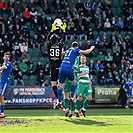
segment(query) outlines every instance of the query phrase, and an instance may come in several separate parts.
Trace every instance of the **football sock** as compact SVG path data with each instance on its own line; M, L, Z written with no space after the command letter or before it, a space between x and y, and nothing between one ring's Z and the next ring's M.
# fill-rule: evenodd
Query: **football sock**
M4 105L0 105L1 114L4 114Z
M57 98L58 98L57 89L58 89L57 86L53 86L52 88L53 88L54 93Z
M58 88L57 95L58 93L58 102L61 103L62 101L62 93L63 89L62 88Z
M90 100L86 99L83 104L83 108L86 109L87 109L88 104L89 106Z
M74 112L75 107L75 103L73 102L70 103L70 108L71 112Z
M64 99L64 103L65 109L68 109L69 108L69 104L70 100L68 99Z
M71 98L73 99L76 87L76 84L71 84Z
M80 110L82 103L81 101L77 100L76 99L75 108L78 110Z

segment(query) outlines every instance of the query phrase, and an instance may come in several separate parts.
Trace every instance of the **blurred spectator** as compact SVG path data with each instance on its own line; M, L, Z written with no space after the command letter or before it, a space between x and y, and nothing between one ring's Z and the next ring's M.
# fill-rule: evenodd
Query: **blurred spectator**
M89 9L87 8L91 8L91 0L86 0L86 2L84 3L84 7L87 11Z
M123 51L127 51L128 49L126 42L123 42L120 48L122 52Z
M95 39L94 43L96 45L94 46L99 46L101 42L100 36L98 35Z
M22 87L24 87L24 81L22 77L23 76L21 71L20 71L17 73L16 74L14 77L14 86L15 88L18 82L21 83Z
M132 65L133 63L133 52L130 52L128 58L131 63Z
M8 40L5 44L4 42L4 52L10 51L9 52L11 53L13 49L12 50L12 45Z
M124 27L124 21L120 18L122 17L118 17L117 23L118 27L118 30L121 31L125 30Z
M79 41L79 49L84 50L84 47L82 41Z
M98 73L98 82L102 87L102 85L106 85L106 81L104 69L102 67Z
M120 59L124 60L127 60L128 58L127 51L123 50L125 51L122 51L122 56L121 54L122 58Z
M111 46L115 44L117 41L118 43L118 39L114 32L113 31L110 37L110 44Z
M89 39L84 47L85 50L90 48L91 47L91 43Z
M46 14L50 14L52 10L50 4L48 0L41 0L41 6L43 10Z
M33 38L33 48L40 48L40 40L36 34L35 34Z
M10 59L12 62L15 61L17 62L18 60L18 55L17 55L15 50L14 49L11 53L11 55Z
M111 71L111 63L107 62L105 66L106 73L107 72Z
M104 23L104 27L105 31L111 30L111 22L110 24L108 17Z
M97 56L97 60L104 61L105 60L105 56L104 56L102 51L99 51L99 54Z
M20 71L21 69L22 75L28 75L28 70L29 68L27 64L26 63L25 59L22 59L22 62L20 62L19 67Z
M93 32L91 27L90 26L87 32L87 38L88 40L93 39L94 39L94 37Z
M38 74L39 74L42 69L43 71L43 67L40 61L39 60L35 68L35 73Z
M104 22L101 15L97 17L96 20L96 27L98 31L99 32L103 30Z
M27 42L22 42L22 45L20 46L20 50L23 54L24 51L28 52L28 46Z
M122 71L121 80L121 81L123 85L126 81L127 83L127 75L125 71Z
M113 56L112 56L110 51L106 53L108 54L105 56L105 61L110 62L111 61L112 63L113 59Z
M42 87L50 87L50 83L48 79L45 79L43 83L42 82Z
M18 41L16 41L13 46L13 50L15 50L15 54L16 53L18 57L21 57L22 54L20 50L20 45L19 47Z
M120 54L120 47L118 43L119 42L115 42L115 45L113 47L113 54L116 54L118 51Z
M121 34L118 34L118 42L121 46L123 44L124 40Z
M127 31L132 31L132 22L131 18L127 17L125 21L125 27Z
M114 83L114 81L113 76L111 71L109 71L106 75L106 81L107 85L113 85Z
M96 75L95 67L94 60L90 60L88 66L89 66L90 74L95 75Z
M83 12L84 10L84 4L80 1L82 0L78 0L76 4L76 8L79 13Z
M12 75L15 76L17 75L19 71L19 67L16 61L12 61Z
M124 4L122 6L123 13L126 17L128 14L128 12L129 6L127 1L124 1Z
M35 67L33 63L30 63L29 66L29 71L28 69L29 73L28 71L29 75L29 76L34 75L35 75Z
M125 43L127 44L128 48L133 48L133 44L131 40L131 37L127 34L124 39Z
M112 17L111 22L111 27L113 31L118 31L118 29L117 22L115 17Z
M24 17L24 21L26 22L30 22L31 20L31 16L30 12L28 8L25 8L23 12L22 13Z
M28 66L29 65L31 61L31 57L30 56L27 52L28 51L24 51L21 56L21 60L25 60L25 62Z
M106 48L107 48L105 43L102 41L98 47L99 51L102 51L104 55L106 52Z
M125 60L122 59L121 62L118 67L119 67L119 74L122 75L122 72L126 69Z
M2 0L0 3L0 13L3 14L1 13L6 13L7 9L8 9L8 5L6 1L4 0Z
M113 62L111 65L111 70L112 72L117 71L118 71L118 65L117 67L116 63Z
M45 76L50 75L50 64L47 62L44 67L44 74Z
M37 81L37 85L42 86L42 85L44 82L44 75L43 70L39 70L41 71L37 74L36 73Z
M41 47L41 52L42 56L47 57L48 55L47 49L47 45L45 41Z
M121 61L121 57L119 52L117 52L116 54L115 52L113 59L114 57L114 63L116 63L117 67L119 65Z
M114 15L111 9L108 9L106 15L107 13L107 17L109 18L109 20L113 19L111 18L115 16Z
M114 74L114 84L116 85L120 85L121 81L121 77L119 75L118 71L116 71L112 74Z
M95 64L96 75L98 75L99 70L104 68L103 62L102 64L100 60L97 60L97 62Z

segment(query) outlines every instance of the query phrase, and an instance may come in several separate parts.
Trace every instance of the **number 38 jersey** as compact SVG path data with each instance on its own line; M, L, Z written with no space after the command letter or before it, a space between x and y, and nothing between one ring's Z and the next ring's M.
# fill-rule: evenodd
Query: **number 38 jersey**
M54 45L49 43L47 46L48 46L48 52L49 60L52 68L53 67L59 68L61 63L61 56L63 44L61 43L56 44Z

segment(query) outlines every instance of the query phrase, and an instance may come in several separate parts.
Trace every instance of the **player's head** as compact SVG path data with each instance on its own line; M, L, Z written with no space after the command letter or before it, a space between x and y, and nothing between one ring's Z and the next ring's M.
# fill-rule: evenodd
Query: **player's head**
M5 54L4 52L4 57L3 58L5 62L6 60L6 62L10 60L10 52L6 52Z
M128 78L128 82L131 82L131 78Z
M87 60L86 61L86 56L85 55L81 55L80 60L81 64L86 64Z
M58 36L56 34L52 34L50 38L50 40L52 44L56 44L58 41Z
M77 43L76 41L72 43L72 47L78 47L79 46L78 41Z

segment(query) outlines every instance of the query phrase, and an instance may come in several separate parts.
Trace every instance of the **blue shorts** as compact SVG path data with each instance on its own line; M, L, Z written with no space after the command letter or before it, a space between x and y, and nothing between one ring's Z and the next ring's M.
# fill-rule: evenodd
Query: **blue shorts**
M129 92L126 93L127 98L131 98L132 94Z
M9 87L9 82L3 83L2 81L0 84L0 95L1 95L5 96L7 91Z
M59 81L60 83L64 83L67 77L70 81L72 81L74 80L74 69L71 67L70 67L66 66L68 67L60 67L59 74Z

